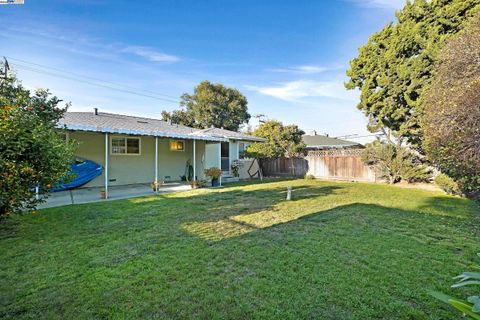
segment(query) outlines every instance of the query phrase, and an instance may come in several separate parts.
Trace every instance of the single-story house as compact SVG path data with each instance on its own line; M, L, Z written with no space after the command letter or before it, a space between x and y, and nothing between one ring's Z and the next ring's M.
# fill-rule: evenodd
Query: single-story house
M232 173L231 165L233 161L237 160L241 163L239 173L241 178L249 178L247 171L254 160L248 159L243 159L243 152L249 143L263 141L265 139L223 129L212 128L200 130L155 119L100 112L96 108L94 112L67 112L59 123L59 127L66 129L66 139L73 139L79 144L75 156L90 160L102 165L104 169L102 175L88 182L84 187L104 187L107 193L109 186L146 183L151 183L155 181L178 181L185 173L187 161L193 166L194 176L198 179L205 179L204 170L211 167L222 168L223 176L230 177ZM251 172L255 172L256 168L251 168Z
M319 135L316 131L312 131L309 135L303 135L302 139L306 146L306 150L311 151L319 150L342 149L354 149L363 148L363 145L359 143L340 139L331 137L327 135Z

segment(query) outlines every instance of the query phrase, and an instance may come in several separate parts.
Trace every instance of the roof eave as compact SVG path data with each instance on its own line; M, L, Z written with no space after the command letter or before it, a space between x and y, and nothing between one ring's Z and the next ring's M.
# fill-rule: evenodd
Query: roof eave
M175 138L196 140L215 141L224 142L229 140L227 139L218 137L189 134L180 134L172 133L157 131L133 130L117 128L110 128L91 126L85 125L69 124L59 123L56 127L69 130L95 132L106 133L121 134L136 135L149 136L160 137Z

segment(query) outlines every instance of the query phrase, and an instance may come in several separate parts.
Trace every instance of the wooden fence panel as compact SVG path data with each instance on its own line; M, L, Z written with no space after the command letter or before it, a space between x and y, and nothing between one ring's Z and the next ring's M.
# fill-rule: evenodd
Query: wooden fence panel
M261 160L261 166L264 176L293 176L302 177L308 174L319 178L360 181L375 181L376 179L374 171L363 163L360 156L361 150L357 149L345 150L310 151L305 159L301 158L290 159L284 158L269 160Z
M374 171L369 166L365 165L361 159L360 153L360 149L348 149L346 150L311 151L310 151L306 157L309 167L307 173L319 178L364 181L375 181L376 179Z

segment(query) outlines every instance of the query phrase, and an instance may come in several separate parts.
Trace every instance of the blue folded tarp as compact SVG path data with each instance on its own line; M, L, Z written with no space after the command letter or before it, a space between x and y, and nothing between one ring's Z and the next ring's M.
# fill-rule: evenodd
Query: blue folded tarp
M96 177L102 174L103 169L102 165L101 165L89 160L84 160L71 165L70 166L70 174L72 174L73 178L70 182L66 183L62 181L57 185L50 190L54 191L62 191L76 188L81 186L87 183Z

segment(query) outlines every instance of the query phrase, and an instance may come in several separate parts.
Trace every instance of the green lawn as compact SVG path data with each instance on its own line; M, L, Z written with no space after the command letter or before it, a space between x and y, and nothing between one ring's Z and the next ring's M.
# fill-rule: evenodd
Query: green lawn
M12 319L65 318L161 318L246 319L250 318L371 319L459 319L459 314L427 295L427 289L437 289L464 297L468 289L450 290L451 277L472 267L475 253L480 251L480 208L468 200L427 191L370 184L297 180L293 181L268 181L256 184L234 184L229 187L84 205L76 205L38 211L36 215L17 216L0 226L0 318ZM294 186L294 201L284 201L286 185Z

